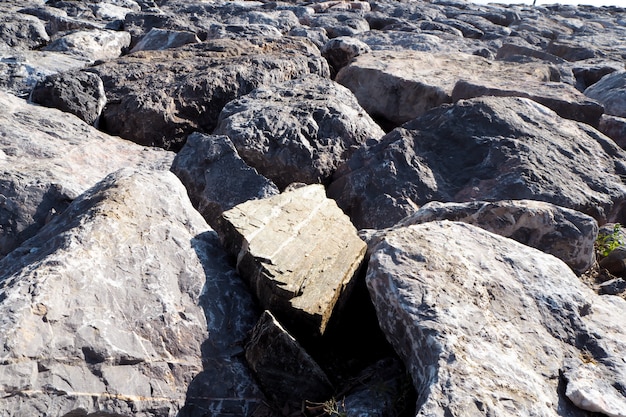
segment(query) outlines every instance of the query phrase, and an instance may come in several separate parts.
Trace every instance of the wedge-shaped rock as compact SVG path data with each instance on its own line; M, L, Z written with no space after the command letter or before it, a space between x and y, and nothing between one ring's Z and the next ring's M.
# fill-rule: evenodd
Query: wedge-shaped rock
M335 307L344 300L351 287L355 274L363 261L366 245L357 235L354 227L332 199L327 199L322 185L309 185L287 191L279 195L262 200L250 201L239 205L223 213L218 223L218 233L228 252L236 257L238 271L249 284L263 307L269 310L293 332L297 326L318 333L323 333Z
M626 301L618 297L597 295L589 288L557 258L468 224L442 221L395 229L376 247L370 259L366 279L383 331L409 369L417 392L417 416L581 416L589 415L576 408L617 416L626 413L626 396L622 387L626 377L626 336L623 331Z
M42 409L49 415L131 415L151 417L170 417L176 415L185 402L220 411L226 403L231 408L238 405L237 415L249 415L251 409L264 398L237 355L242 353L242 340L253 326L258 316L244 283L236 277L215 234L192 206L180 181L169 171L136 171L128 169L113 173L76 199L67 209L30 239L0 262L0 409L10 416L41 415ZM229 384L206 386L199 392L192 388L207 379L207 373L212 381L218 380ZM207 329L211 339L206 348Z
M174 157L174 153L144 147L105 134L88 125L75 116L61 111L31 104L14 96L0 92L0 257L5 255L27 239L36 234L38 230L68 206L72 200L112 172L125 167L138 166L161 169L168 169Z

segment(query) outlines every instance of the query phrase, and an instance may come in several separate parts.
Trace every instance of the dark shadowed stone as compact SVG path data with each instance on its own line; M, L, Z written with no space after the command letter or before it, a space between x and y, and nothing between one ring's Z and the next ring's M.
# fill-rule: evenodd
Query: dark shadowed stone
M194 133L188 137L185 145L176 156L171 169L181 180L186 187L191 201L195 208L200 212L210 225L214 225L216 220L222 212L248 200L265 198L279 193L278 188L269 180L261 175L253 168L247 165L239 156L232 142L225 136L211 136L198 133Z
M226 135L231 139L243 160L282 189L295 182L310 183L328 183L335 170L352 155L357 148L368 141L377 141L384 135L383 131L363 110L350 90L326 78L310 75L303 78L256 89L249 94L227 104L220 114L219 124L213 133Z
M187 136L195 131L211 133L217 124L218 115L226 103L263 85L270 85L312 73L326 77L330 75L328 64L313 44L302 38L283 38L269 41L260 47L249 42L225 39L184 46L175 50L151 51L141 51L89 69L99 74L104 83L108 101L102 115L102 128L106 131L144 145L153 145L179 151Z
M371 51L370 47L366 44L355 38L347 37L337 37L326 43L321 49L321 53L328 61L335 74L343 67L348 64L351 60L357 56Z
M30 96L30 100L36 103L49 107L53 107L65 112L72 113L87 123L93 125L95 125L106 102L106 98L102 81L97 75L89 72L71 72L52 75L47 77L36 85L32 91Z
M607 136L614 140L617 145L626 150L626 118L614 116L603 114L600 120L598 130Z
M599 51L592 46L583 44L579 42L553 41L546 48L546 52L560 57L568 61L579 61L587 59L594 58L599 56Z
M416 211L418 207L433 200L442 202L482 200L486 201L531 199L548 202L591 215L601 224L624 219L623 209L626 192L621 176L626 175L626 153L607 137L585 124L563 119L547 108L527 99L515 98L484 97L459 102L435 109L386 135L379 144L362 148L337 172L328 192L349 215L358 228L377 228L388 227Z
M347 217L337 206L333 200L326 198L323 185L309 185L283 192L279 195L260 200L249 201L224 212L216 228L226 249L236 260L237 270L247 282L263 307L271 311L293 334L323 334L334 310L339 310L351 291L357 273L364 258L366 247Z
M316 362L275 318L270 311L265 310L252 332L250 338L245 347L245 358L267 396L280 405L287 403L301 403L305 400L312 401L326 401L333 392L333 388L328 378Z
M47 44L50 39L43 23L40 19L30 15L18 13L3 13L0 23L0 46L25 50L38 48Z

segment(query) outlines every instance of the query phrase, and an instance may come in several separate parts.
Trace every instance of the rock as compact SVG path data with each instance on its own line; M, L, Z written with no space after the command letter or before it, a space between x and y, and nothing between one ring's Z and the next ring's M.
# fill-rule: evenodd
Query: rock
M329 41L325 28L311 28L302 26L298 26L291 29L287 34L289 36L303 37L306 38L312 42L321 50L324 45Z
M517 97L525 97L537 102L553 110L561 117L582 122L597 128L604 110L603 106L595 101L588 99L572 86L560 82L528 83L517 81L483 80L470 81L460 80L455 85L451 95L453 101L484 96Z
M611 251L608 255L599 260L599 267L606 269L610 274L620 275L626 273L626 247L620 246Z
M50 39L42 21L33 16L17 13L3 15L2 21L0 21L0 45L10 48L25 50L38 48L47 44Z
M226 135L232 140L242 159L272 181L282 190L293 182L314 183L328 183L337 167L348 159L358 147L368 141L380 139L384 134L383 130L374 122L360 106L352 93L344 87L326 78L312 75L299 79L259 88L246 95L227 104L219 115L219 124L213 133Z
M579 211L592 216L601 224L611 221L620 222L626 189L620 178L624 173L624 152L608 138L587 125L563 119L545 107L524 98L481 97L438 108L387 134L378 144L360 149L336 173L327 193L349 216L358 228L382 228L391 226L430 201L455 202L482 200L488 201L529 199L543 201Z
M621 294L626 292L626 281L622 278L614 278L599 285L598 291L600 294L615 295Z
M430 109L452 101L452 94L455 84L460 80L497 79L501 82L519 83L520 79L527 80L529 84L535 83L537 89L541 88L542 83L550 80L550 70L547 65L535 64L518 65L505 62L491 62L481 57L465 54L435 54L413 51L396 52L392 55L388 53L374 51L359 56L337 74L336 81L350 89L355 95L365 110L376 120L382 120L395 127L423 114Z
M326 12L328 13L316 14L308 16L301 19L301 23L311 27L320 27L325 29L329 37L332 38L343 36L353 36L360 33L368 31L370 28L367 20L354 13L344 12Z
M339 310L347 298L364 257L366 246L358 237L353 226L333 201L327 198L322 185L310 185L283 192L279 195L260 200L243 203L223 213L217 227L218 234L228 253L235 257L237 269L250 286L263 308L270 310L292 334L297 336L303 333L323 334L334 310Z
M585 95L601 103L605 108L605 112L610 115L621 117L626 117L626 71L616 71L603 77L597 82L584 91Z
M113 171L126 167L139 166L168 169L174 157L173 153L141 147L123 140L103 134L74 116L57 110L34 105L5 93L0 94L0 258L16 248L27 239L35 235L40 228L67 208L71 201Z
M132 53L144 50L160 50L179 47L186 44L195 43L199 43L200 41L196 35L192 32L165 30L156 28L152 28L133 48L130 52Z
M104 30L93 30L89 31L77 31L66 35L50 43L44 50L51 51L62 52L83 58L90 62L94 62L100 60L109 60L119 57L122 53L130 44L131 38L129 33Z
M261 386L267 393L268 397L273 399L276 404L294 403L301 404L303 400L314 401L323 401L329 398L333 392L333 388L328 378L320 367L290 334L281 325L267 309L254 328L245 348L245 357Z
M76 72L70 73L55 74L48 76L42 81L37 83L30 94L30 100L35 103L43 105L47 107L52 107L75 115L87 123L95 126L99 118L100 114L106 103L106 98L103 84L101 79L95 74L88 72Z
M587 59L598 57L597 51L593 46L581 45L580 42L572 43L565 41L552 41L547 45L546 50L549 53L560 57L568 61L579 61Z
M615 143L623 149L626 149L626 118L614 116L603 114L601 118L599 123L598 130L615 141Z
M314 45L302 38L287 38L267 42L261 47L246 41L216 40L184 46L175 50L143 51L89 69L102 77L109 102L102 113L102 128L106 131L144 145L153 145L176 151L180 150L187 136L195 131L210 133L216 127L219 114L226 103L263 85L274 84L311 73L329 77L328 65ZM161 89L155 90L153 85L159 85Z
M335 74L355 57L365 53L371 52L370 47L357 39L349 37L337 37L326 43L321 49L321 53L328 61Z
M173 174L166 171L136 171L127 169L112 174L82 195L35 236L0 262L1 302L0 328L4 336L0 374L23 375L0 387L0 407L4 410L16 410L18 415L37 415L42 410L54 415L85 415L102 413L116 415L174 416L183 405L192 378L227 357L226 364L236 362L237 349L233 345L216 350L200 348L207 335L207 320L210 337L224 332L215 321L233 302L223 304L222 291L231 291L231 299L242 299L232 284L215 285L215 279L231 270L224 261L224 255L213 257L217 250L215 235L188 201L185 190ZM248 373L231 388L231 398L262 401L263 397ZM242 311L228 317L231 334L240 336L252 327L240 328ZM212 407L218 410L224 398L217 399L207 392ZM232 371L226 370L214 376L224 382Z
M597 82L606 75L619 70L623 68L623 64L618 62L604 61L598 62L594 60L582 61L572 68L573 74L576 78L581 91L585 91L584 90Z
M374 250L368 266L367 281L382 328L410 371L417 393L417 416L444 415L466 416L487 415L585 415L576 406L605 413L621 409L626 401L620 385L626 373L624 333L620 331L620 316L626 312L626 301L615 297L597 296L559 260L534 249L467 224L437 221L394 229ZM593 400L592 404L577 400L581 385ZM591 364L593 369L583 382L579 371L589 369ZM604 396L606 405L599 401Z
M266 198L273 195L280 194L278 188L269 180L261 175L253 168L247 165L239 156L232 142L225 136L212 136L196 133L188 137L185 145L174 159L171 170L178 176L185 185L191 201L195 208L200 212L210 225L215 225L216 221L223 211L228 210L239 204L249 200Z
M423 206L413 214L399 222L395 227L406 226L438 220L457 221L474 225L493 233L510 238L554 256L562 260L576 273L580 274L590 269L596 260L594 246L598 233L598 223L590 216L545 202L526 200L502 201L492 202L474 201L466 203L446 203L432 202Z

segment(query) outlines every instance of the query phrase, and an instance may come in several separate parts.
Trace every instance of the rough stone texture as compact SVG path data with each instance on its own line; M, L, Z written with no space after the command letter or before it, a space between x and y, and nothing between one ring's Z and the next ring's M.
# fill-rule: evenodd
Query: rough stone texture
M190 204L183 186L171 172L121 170L112 174L75 200L64 213L53 220L33 238L0 262L0 328L3 334L1 374L0 387L0 409L9 410L9 416L56 415L95 415L174 416L184 403L191 379L214 361L238 362L232 356L238 350L231 346L215 352L200 347L207 336L207 320L210 340L216 321L227 307L216 305L223 293L207 293L216 287L211 273L225 270L224 256L215 260L209 257L216 249L216 235L210 233L206 223ZM245 386L248 400L255 395L260 403L263 397L248 374L242 373L237 386ZM235 315L228 331L241 336L240 319ZM217 289L231 290L233 299L242 297L232 285ZM224 399L213 398L213 406L218 410ZM242 392L233 392L231 397L242 402ZM223 371L219 380L224 382L231 371Z
M316 362L275 318L267 309L262 315L252 332L250 338L245 347L245 357L261 386L276 403L283 404L290 402L300 403L304 400L313 401L324 401L331 397L333 388L328 378Z
M295 182L312 183L328 183L338 166L349 158L359 146L368 141L380 139L385 133L367 114L360 106L352 93L344 87L328 79L316 75L257 89L247 95L227 104L219 115L219 124L213 133L226 135L231 138L241 157L249 164L282 189Z
M62 52L82 58L91 62L114 59L120 56L125 48L130 45L131 38L130 33L104 30L92 30L88 31L77 31L66 35L50 43L44 50L51 51Z
M200 212L210 225L215 225L216 221L223 211L228 210L239 204L252 199L260 199L279 194L278 188L269 180L261 175L257 171L246 164L239 156L233 144L227 136L207 135L195 133L188 137L185 145L174 159L171 170L179 177L187 189L191 201L195 208Z
M614 72L603 77L597 82L584 91L585 95L600 102L605 108L606 114L622 117L626 117L626 71L623 70Z
M102 114L103 129L111 133L144 145L154 145L177 151L181 148L186 137L194 131L209 133L215 128L220 111L226 103L263 85L270 85L311 73L327 77L329 73L328 65L314 45L302 38L286 38L257 46L246 41L216 40L185 46L175 50L153 51L143 51L89 69L101 75L109 101ZM154 85L161 87L155 91Z
M0 45L8 48L25 49L34 49L46 45L50 39L42 21L33 16L22 14L4 14L0 20Z
M497 201L492 203L477 201L465 203L446 203L432 202L423 206L415 213L399 222L396 227L424 223L436 220L444 220L457 221L474 225L493 233L510 238L554 256L562 260L575 272L579 274L588 270L596 261L594 246L598 233L598 225L594 218L579 212L539 201L522 200L518 201Z
M533 81L538 84L549 81L551 76L549 66L544 64L530 64L522 65L505 62L491 62L481 57L465 54L436 54L414 51L396 51L392 53L379 51L373 51L368 54L360 55L337 74L336 81L350 89L358 99L362 107L376 120L381 119L389 123L394 127L421 115L430 109L452 101L452 91L458 80L497 79L514 83L524 78L530 85Z
M615 143L623 149L626 149L626 118L614 116L603 114L601 118L599 123L598 130L615 141Z
M579 211L592 216L601 224L611 221L624 221L622 210L626 189L620 177L626 173L625 154L614 142L586 124L563 119L547 108L527 99L515 98L484 97L460 102L433 110L386 135L378 144L360 149L336 174L328 192L349 215L358 228L377 228L388 227L416 211L419 206L431 201L448 202L514 200L527 199L543 201Z
M8 94L0 93L0 257L5 255L34 234L55 216L63 211L72 200L111 172L124 167L141 166L168 169L174 156L171 152L146 148L103 134L74 116L57 110L34 105Z
M44 80L37 83L33 89L29 98L32 102L73 114L89 124L95 125L99 118L100 114L106 103L106 98L103 84L101 79L95 74L87 72L72 72L47 76Z
M576 408L613 415L622 415L626 402L622 384L626 375L626 339L620 324L626 311L626 301L617 297L598 296L588 288L557 258L468 224L443 221L399 228L388 234L374 251L368 267L367 282L382 328L410 371L417 393L417 416L479 416L502 415L580 416L589 415Z
M366 245L357 235L355 229L333 200L326 198L323 186L315 184L288 190L279 195L262 200L249 201L223 213L217 227L220 238L228 252L236 258L237 270L247 282L263 307L271 311L292 333L309 332L323 334L334 310L339 310L351 290L355 275L364 259Z
M133 48L130 52L132 53L144 50L159 50L179 47L187 44L200 42L197 36L192 32L166 30L157 28L152 28Z
M371 48L366 44L355 38L349 37L337 37L327 42L321 49L321 53L328 61L335 74L342 68L345 66L354 58L365 53L371 52Z

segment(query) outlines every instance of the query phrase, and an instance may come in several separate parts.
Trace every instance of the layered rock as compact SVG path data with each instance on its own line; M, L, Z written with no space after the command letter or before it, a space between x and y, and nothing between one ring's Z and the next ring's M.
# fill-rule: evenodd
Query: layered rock
M269 198L243 203L223 213L216 228L226 249L236 260L237 270L247 282L263 307L271 311L291 331L298 334L303 333L323 334L333 313L346 300L365 255L366 244L357 236L355 229L333 200L327 198L322 185L309 185L290 190Z
M577 408L612 415L623 415L626 405L626 396L621 388L626 374L626 365L622 360L626 345L619 318L626 312L626 302L621 298L595 295L560 260L518 243L467 224L435 221L419 225L397 228L375 247L368 268L367 281L381 324L389 339L410 370L418 396L417 402L418 416L439 415L475 416L480 415L587 415Z
M600 223L622 220L622 210L626 189L620 176L625 174L624 152L612 141L587 125L563 119L545 107L527 99L485 97L464 101L435 109L391 132L377 144L359 150L342 169L337 171L334 182L329 186L329 193L350 216L358 228L378 228L391 226L429 201L458 202L477 200L494 201L512 199L528 199L544 201L592 215Z

